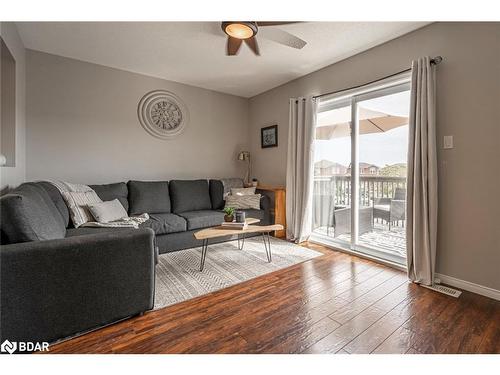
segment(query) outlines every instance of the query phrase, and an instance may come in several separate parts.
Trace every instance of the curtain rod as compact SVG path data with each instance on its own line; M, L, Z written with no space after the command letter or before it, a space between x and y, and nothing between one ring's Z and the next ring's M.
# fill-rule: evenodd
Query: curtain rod
M411 67L407 69L403 70L375 80L362 84L334 91L329 92L322 94L314 96L311 98L315 99L334 94L354 89L360 88L367 85L389 78L393 77L406 72L411 71ZM443 58L441 56L437 56L437 57L430 59L430 63L434 65L437 65L442 62Z

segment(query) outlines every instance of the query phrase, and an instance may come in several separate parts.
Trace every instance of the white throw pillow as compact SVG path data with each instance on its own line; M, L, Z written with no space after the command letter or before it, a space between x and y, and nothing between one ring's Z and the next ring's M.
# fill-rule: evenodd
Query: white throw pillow
M225 207L231 207L235 209L260 209L260 204L261 194L254 194L252 195L230 195L226 197L225 203Z
M86 223L90 221L93 221L93 217L88 208L89 204L99 203L103 201L99 198L94 190L89 191L81 192L62 192L62 195L68 207L73 224L77 228Z
M118 199L115 199L111 201L106 201L99 203L89 204L88 207L92 215L98 223L108 223L112 221L123 219L128 217L127 213L123 206Z
M231 188L231 195L243 196L246 195L254 195L255 193L256 187L250 187L246 188Z

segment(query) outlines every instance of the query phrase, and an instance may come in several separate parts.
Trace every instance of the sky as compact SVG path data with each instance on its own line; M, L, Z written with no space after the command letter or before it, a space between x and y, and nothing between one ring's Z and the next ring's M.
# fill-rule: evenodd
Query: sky
M403 126L384 133L365 134L360 136L359 145L359 161L374 164L380 167L397 163L406 163L407 156L408 126ZM349 137L345 137L327 141L321 140L315 142L315 162L324 159L339 163L347 167L350 163L350 158L351 146Z
M403 126L384 132L359 135L359 161L374 164L380 167L397 163L407 163L408 126ZM315 140L315 161L324 160L328 160L348 166L351 161L350 155L351 149L351 142L350 137L344 137L328 140ZM395 116L408 116L410 95L409 91L399 93L369 100L360 103L359 105L371 110L383 112Z

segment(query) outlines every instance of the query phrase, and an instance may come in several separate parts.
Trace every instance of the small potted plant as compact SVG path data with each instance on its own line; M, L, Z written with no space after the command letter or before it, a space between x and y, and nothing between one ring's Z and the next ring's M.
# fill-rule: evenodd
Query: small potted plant
M232 222L234 219L234 215L235 209L232 207L225 207L223 211L225 213L224 220L226 222Z

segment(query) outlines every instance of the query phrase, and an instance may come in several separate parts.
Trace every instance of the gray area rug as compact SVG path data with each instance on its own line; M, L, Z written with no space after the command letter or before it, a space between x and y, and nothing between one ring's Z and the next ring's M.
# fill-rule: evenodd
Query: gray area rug
M320 256L319 252L271 237L272 257L272 262L268 264L262 237L246 238L243 250L239 250L235 241L209 245L205 265L203 272L199 271L201 252L201 247L174 252L160 255L156 271L155 310L205 294L234 285L253 278Z

